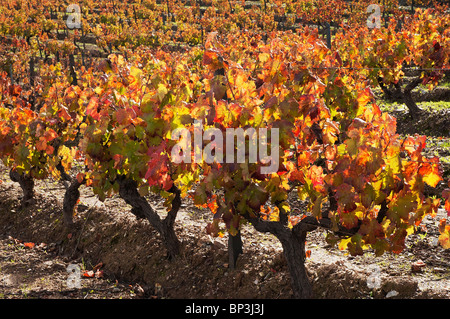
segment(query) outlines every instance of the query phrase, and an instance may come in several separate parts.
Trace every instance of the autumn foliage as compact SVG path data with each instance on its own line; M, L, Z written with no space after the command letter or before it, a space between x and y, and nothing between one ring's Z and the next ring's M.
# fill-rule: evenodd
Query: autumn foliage
M377 256L387 252L400 253L405 247L405 240L427 215L435 216L441 204L450 215L450 187L442 193L443 201L425 196L425 186L436 187L443 179L438 157L424 157L426 136L401 136L396 132L396 118L381 111L370 87L376 84L386 87L401 86L406 66L423 69L418 77L420 83L433 86L444 76L443 69L448 68L450 52L448 16L439 16L431 10L418 10L399 31L393 22L385 28L370 30L360 23L336 34L331 49L326 46L315 28L304 26L295 31L279 31L266 21L262 28L238 29L235 25L248 23L243 7L235 6L228 21L219 12L207 9L200 17L201 30L192 28L190 21L202 12L195 5L182 14L185 22L178 41L201 45L170 51L151 47L167 40L163 21L139 18L155 16L154 2L148 1L144 7L112 8L99 16L100 22L92 31L96 35L107 34L97 39L108 57L78 62L73 66L73 54L79 30L73 33L74 41L55 42L47 37L58 25L38 16L33 22L41 34L33 33L26 22L17 23L15 31L5 23L1 25L4 34L15 34L16 52L5 59L0 79L0 158L18 180L53 178L67 183L65 220L70 224L80 185L85 184L103 201L115 193L124 199L138 218L146 218L158 231L171 257L175 258L181 252L174 225L182 200L190 195L195 205L211 210L211 220L205 224L206 231L215 236L239 236L242 225L251 224L257 231L273 233L282 243L296 297L312 297L304 265L306 235L319 226L327 231L327 242L356 255L371 249ZM268 162L259 156L256 162L249 159L250 138L245 141L246 162L174 162L172 150L181 141L171 138L178 129L186 129L193 137L199 134L195 122L224 135L228 128L278 129L279 139L266 144L267 148L276 147L279 155L277 172L261 174ZM308 14L313 8L308 1L295 1L283 6L267 6L264 15ZM162 196L168 213L163 219L150 205L145 196L152 192ZM449 227L444 219L440 221L440 242L444 248L450 248ZM305 211L294 210L287 199L292 192L308 205ZM142 30L153 31L153 37L143 38L133 33L125 21ZM224 152L225 148L204 139L202 146ZM338 20L339 7L321 20ZM111 54L111 43L122 51ZM19 67L12 78L9 66ZM37 74L33 66L35 59L39 66ZM194 147L188 155L194 157L197 151ZM29 41L34 36L44 42ZM228 29L215 31L218 25ZM176 6L166 6L168 13ZM72 58L63 59L66 51Z

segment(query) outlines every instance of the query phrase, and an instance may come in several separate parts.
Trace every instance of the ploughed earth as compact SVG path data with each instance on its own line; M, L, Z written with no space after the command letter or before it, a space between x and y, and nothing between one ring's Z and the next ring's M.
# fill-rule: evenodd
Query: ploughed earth
M36 186L37 194L35 203L23 210L20 206L21 191L18 185L8 180L6 167L1 168L0 203L0 298L272 298L292 298L290 282L280 243L273 236L256 232L251 225L245 225L242 233L244 253L239 257L235 270L228 266L227 238L213 238L206 233L205 226L210 219L210 213L198 209L188 203L183 205L176 223L176 231L183 245L181 256L174 260L167 260L165 250L157 234L146 220L138 220L129 212L130 208L119 198L110 198L102 203L83 188L75 219L75 227L68 231L62 224L62 200L63 186L49 181L39 181ZM386 253L379 258L369 251L362 256L353 257L327 244L324 239L324 230L318 229L307 236L307 249L312 252L306 263L316 298L450 298L450 250L445 250L437 243L439 219L446 214L440 209L437 217L424 219L423 227L407 239L406 248L401 254ZM153 206L163 211L162 201L155 196L149 199ZM75 288L70 280L76 275L80 278ZM71 273L72 268L79 272Z

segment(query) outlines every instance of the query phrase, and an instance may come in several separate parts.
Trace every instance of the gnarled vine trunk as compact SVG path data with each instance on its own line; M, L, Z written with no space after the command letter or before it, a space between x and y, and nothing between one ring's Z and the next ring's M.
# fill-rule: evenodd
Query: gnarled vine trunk
M178 211L181 206L181 193L175 185L168 191L176 195L172 202L172 207L165 218L161 219L157 212L153 209L145 198L139 194L137 187L137 183L133 180L122 176L117 179L119 186L119 194L121 198L125 200L126 203L132 206L132 213L141 218L146 218L155 229L157 230L161 237L163 242L166 247L169 259L176 257L180 252L180 243L174 229L174 224Z
M383 82L381 78L378 81L381 88L384 94L387 99L403 103L407 106L412 117L416 119L422 111L417 105L412 96L412 90L418 86L422 81L421 77L417 77L406 85L405 88L402 88L400 83L396 83L393 88L391 87L387 87Z
M306 236L307 232L305 231L296 232L292 230L285 231L280 234L274 234L280 241L282 245L284 254L290 275L292 286L295 298L307 299L312 297L312 288L305 266L305 257L306 259L305 250Z
M80 196L79 187L84 184L84 180L80 182L75 178L68 187L64 195L63 204L63 217L64 223L66 227L71 227L73 224L73 215L75 207Z
M249 214L243 215L254 227L258 232L267 232L273 234L281 243L283 248L283 252L288 268L291 280L291 285L295 298L302 299L308 299L313 297L313 292L311 283L309 279L305 265L306 253L305 248L306 238L308 233L320 227L327 229L332 229L333 225L331 221L328 217L328 212L323 212L320 219L310 216L304 218L290 229L288 226L288 216L286 211L281 206L276 204L280 210L279 221L269 221L258 218L256 213L252 218ZM333 230L338 234L348 236L356 232L358 229L348 229L338 224L338 230ZM335 209L337 204L333 196L330 196L330 209ZM382 215L387 207L382 205Z
M26 206L30 205L34 198L34 181L32 177L28 174L22 174L18 173L15 169L11 169L9 174L12 181L19 183L20 186L23 192L23 197L21 203L22 207L26 207Z
M308 277L305 265L305 245L307 232L312 230L316 227L306 225L299 223L291 229L289 228L282 222L265 221L258 218L247 218L258 231L263 232L268 232L274 235L281 243L283 248L283 252L288 268L291 280L291 285L295 298L300 299L307 299L312 298L312 286Z
M243 248L242 250L243 245L240 231L238 231L236 235L232 236L233 235L229 234L228 241L228 245L229 265L230 269L235 269L236 267L237 260L239 256L239 255L243 253Z

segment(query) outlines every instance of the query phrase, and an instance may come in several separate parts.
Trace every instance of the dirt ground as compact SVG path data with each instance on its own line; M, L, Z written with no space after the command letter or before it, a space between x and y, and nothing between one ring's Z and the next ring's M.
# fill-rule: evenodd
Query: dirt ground
M227 238L213 238L206 233L205 226L211 217L210 213L196 208L188 201L184 201L176 222L176 232L182 243L182 253L176 260L168 260L158 235L146 220L137 220L130 212L130 207L117 197L107 198L105 202L98 201L88 188L81 188L81 199L77 209L74 228L68 230L62 224L62 195L65 187L49 179L36 182L36 202L23 210L20 205L22 193L20 187L9 179L7 169L0 164L0 298L104 299L135 298L218 298L279 299L292 298L290 280L280 243L272 236L256 232L250 225L244 226L242 233L244 254L239 257L235 271L228 267ZM431 298L450 298L450 250L445 250L437 244L438 221L447 214L441 208L436 218L425 218L422 227L407 239L405 251L397 255L389 253L377 258L370 250L362 256L354 257L328 246L320 229L310 233L307 239L307 249L312 252L306 263L314 291L314 298L406 298L410 299ZM434 128L429 136L438 136L447 126L450 117L448 112L432 113L422 119L419 126L414 126L408 117L397 111L399 130L406 134L416 133L411 127L422 129L426 127ZM441 135L426 151L430 153L449 158L449 147L442 148L440 143L450 143L450 138ZM159 211L164 211L163 202L157 196L149 197L150 204ZM69 271L74 268L80 271L81 277L79 284L74 289L69 280L75 275ZM448 161L443 165L446 182L450 173ZM443 182L437 188L428 190L430 195L438 195ZM293 198L290 204L302 206L302 202ZM442 123L441 129L435 123Z
M29 208L21 209L19 203L21 192L18 186L4 178L7 171L2 166L1 173L3 182L0 187L0 298L93 298L97 299L134 298L292 298L292 293L286 266L283 259L281 245L270 235L257 233L249 226L243 228L244 254L238 259L237 270L229 269L225 238L213 238L206 234L203 219L208 219L208 214L187 204L179 214L176 230L183 243L182 255L174 261L168 261L157 234L145 220L137 220L129 212L129 208L118 198L111 198L102 203L97 200L84 188L75 221L75 228L69 231L63 227L60 195L64 187L48 181L38 182L36 203ZM435 219L425 219L426 231L409 236L406 250L399 255L387 254L376 258L370 251L362 256L352 257L334 248L328 248L321 230L309 234L307 248L312 251L307 263L316 298L450 298L450 250L443 250L437 243L437 221L445 214L442 209ZM82 276L79 288L71 288L68 282L70 274L67 270L75 265L79 269ZM155 207L163 208L158 198L149 199Z

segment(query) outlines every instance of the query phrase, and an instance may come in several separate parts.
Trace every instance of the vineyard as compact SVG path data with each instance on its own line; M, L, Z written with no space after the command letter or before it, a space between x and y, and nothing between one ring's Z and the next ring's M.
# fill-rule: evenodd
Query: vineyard
M446 1L429 0L300 0L296 1L168 0L41 0L12 0L0 5L0 298L262 298L450 298L450 10Z

